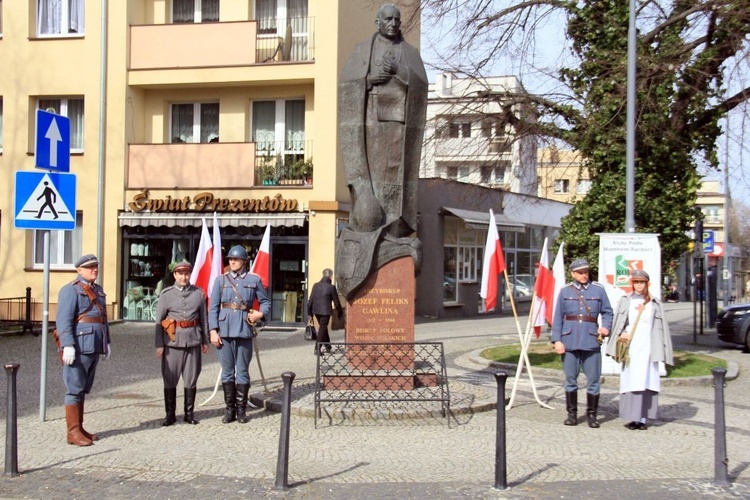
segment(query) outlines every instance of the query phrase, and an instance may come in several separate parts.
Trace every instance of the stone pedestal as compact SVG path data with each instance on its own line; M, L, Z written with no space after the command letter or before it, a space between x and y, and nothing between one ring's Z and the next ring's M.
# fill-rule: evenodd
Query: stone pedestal
M406 343L414 343L414 321L416 281L414 275L414 265L412 257L404 257L393 261L380 268L368 278L352 300L347 302L347 325L345 339L348 344L367 343L383 344ZM412 370L414 355L412 349L398 346L351 346L358 351L350 353L350 363L355 363L354 369L385 370Z

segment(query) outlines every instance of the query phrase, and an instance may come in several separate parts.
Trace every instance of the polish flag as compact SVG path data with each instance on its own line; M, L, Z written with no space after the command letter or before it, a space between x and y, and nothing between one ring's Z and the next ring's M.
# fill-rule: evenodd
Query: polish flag
M554 262L552 270L553 280L553 293L550 311L551 318L554 318L554 313L557 306L558 298L561 289L566 286L566 276L563 252L564 242L561 242L559 249Z
M250 272L259 275L264 286L268 290L270 274L270 225L267 225L261 243L260 247L251 266ZM253 307L255 310L259 310L259 303L257 299L255 299Z
M554 295L555 279L550 269L548 254L548 239L545 238L537 275L534 292L535 297L532 312L532 318L535 334L538 339L541 333L541 329L545 324L545 320L551 325L553 318L552 314Z
M489 210L490 215L488 232L484 254L482 277L480 296L485 300L485 312L491 311L496 307L498 295L498 276L503 273L506 267L505 263L504 254L500 240L493 211Z
M202 228L201 237L195 263L190 278L190 282L203 290L208 299L214 282L217 277L221 275L223 270L221 248L221 240L217 214L214 212L213 223L213 245L210 238L205 218L202 221Z

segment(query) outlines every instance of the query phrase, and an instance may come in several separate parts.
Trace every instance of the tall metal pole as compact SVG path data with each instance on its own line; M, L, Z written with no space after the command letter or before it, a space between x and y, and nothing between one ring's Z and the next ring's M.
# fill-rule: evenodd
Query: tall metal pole
M634 163L635 145L635 134L636 74L636 13L635 0L629 0L628 56L627 71L627 102L626 107L627 113L626 122L626 200L625 233L635 233L634 202L635 167Z
M104 217L106 189L105 177L106 167L106 123L107 89L107 70L108 26L107 22L108 16L108 0L101 0L101 25L100 58L99 136L97 203L97 255L101 263L104 261L104 253L103 249L105 234ZM101 265L98 282L104 287L105 266Z
M725 154L724 183L725 189L723 222L724 234L723 272L721 277L723 281L723 303L726 308L730 302L730 296L731 290L730 283L732 279L731 264L731 260L729 255L730 235L729 219L731 204L731 194L729 180L729 156L728 152L729 146L729 116L727 113L725 139L726 137Z
M47 360L49 327L49 296L50 256L50 231L45 229L43 237L44 265L43 278L43 306L42 329L41 335L42 339L40 375L40 386L39 395L40 399L39 418L40 422L44 422L46 418L46 397L47 375Z

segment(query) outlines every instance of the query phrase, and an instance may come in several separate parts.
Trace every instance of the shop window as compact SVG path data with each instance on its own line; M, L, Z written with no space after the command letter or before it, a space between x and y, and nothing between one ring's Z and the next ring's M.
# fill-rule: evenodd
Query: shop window
M170 143L202 143L219 142L219 103L183 103L181 104L172 104L171 110Z
M469 227L458 218L449 216L444 218L444 257L443 280L443 301L447 303L461 301L458 291L458 282L481 281L482 265L486 235L486 230L479 230Z
M63 35L70 34L82 34L85 32L84 27L85 18L84 13L85 0L36 0L37 18L37 36Z
M38 109L68 117L70 121L70 147L72 153L82 153L84 148L84 100L81 98L57 98L55 99L41 98L38 101Z
M172 23L190 23L215 22L219 22L219 0L172 0Z
M73 263L82 255L82 234L83 216L81 212L76 213L76 222L75 229L71 231L49 231L50 235L50 260L49 264L51 269L69 269L73 267ZM44 265L44 235L45 231L39 230L33 230L33 241L32 256L34 269L43 269Z

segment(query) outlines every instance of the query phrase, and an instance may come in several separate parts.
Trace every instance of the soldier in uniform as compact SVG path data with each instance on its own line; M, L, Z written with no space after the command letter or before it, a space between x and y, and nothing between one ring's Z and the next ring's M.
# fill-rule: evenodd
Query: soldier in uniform
M175 284L164 289L160 295L156 312L155 336L156 356L162 360L161 364L164 387L166 418L161 425L170 426L176 422L176 388L181 374L183 379L184 393L184 421L193 425L200 423L194 416L197 380L200 374L202 365L201 354L207 353L209 340L208 335L206 301L205 295L201 289L189 283L192 267L189 262L183 261L176 264L173 269Z
M216 279L210 294L209 317L210 341L217 349L222 371L222 384L226 407L222 423L227 423L237 420L241 423L246 423L248 419L246 412L248 393L250 387L249 366L252 356L254 332L254 323L269 315L271 304L266 290L259 276L247 271L248 255L244 247L238 245L229 250L228 257L230 270ZM253 304L257 299L260 311L253 309Z
M600 346L604 337L608 336L613 323L613 311L605 290L599 283L591 282L589 278L589 263L584 259L578 259L573 261L569 269L574 281L561 289L558 299L553 321L551 338L555 351L562 356L563 369L565 377L565 387L567 418L564 425L577 425L577 378L582 367L587 381L587 416L589 428L600 428L597 416L600 388L601 366L601 353ZM601 314L601 325L598 323Z
M98 435L89 433L83 428L84 402L93 385L100 356L107 360L111 353L109 330L106 308L106 296L101 286L96 283L99 269L99 261L95 255L89 253L79 258L75 263L78 275L75 280L62 287L59 293L56 321L57 331L57 339L62 352L63 376L66 392L64 399L67 430L67 443L79 446L89 446L98 439Z

